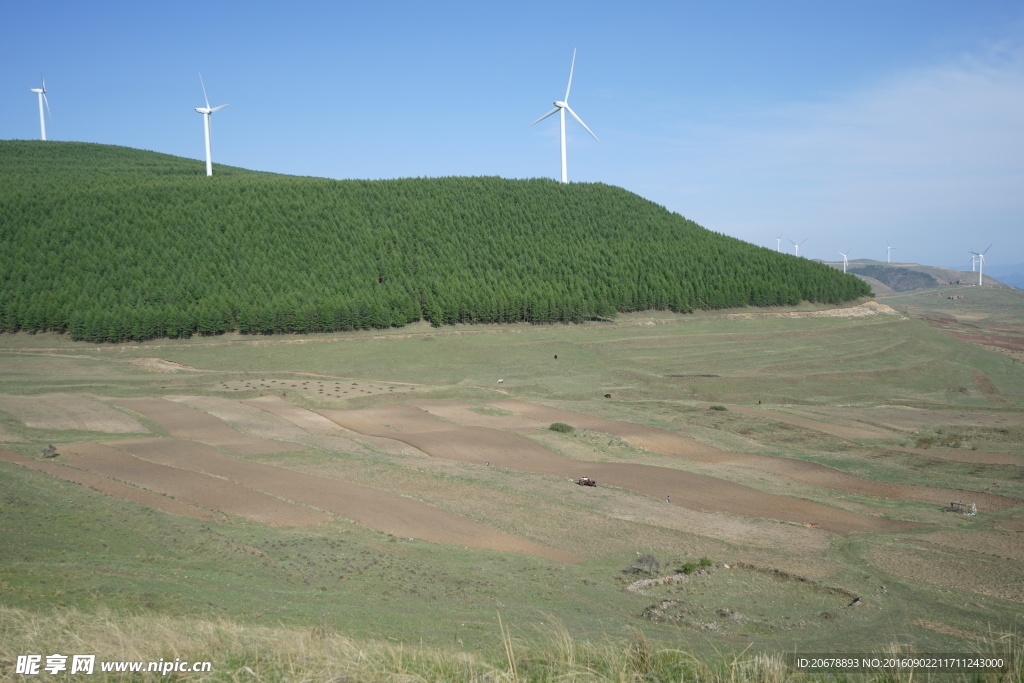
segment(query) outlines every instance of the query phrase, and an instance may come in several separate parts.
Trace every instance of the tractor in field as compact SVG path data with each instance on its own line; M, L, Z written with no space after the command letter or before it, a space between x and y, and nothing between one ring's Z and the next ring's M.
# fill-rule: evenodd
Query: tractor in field
M596 480L592 478L588 477L579 477L576 482L578 485L596 487Z

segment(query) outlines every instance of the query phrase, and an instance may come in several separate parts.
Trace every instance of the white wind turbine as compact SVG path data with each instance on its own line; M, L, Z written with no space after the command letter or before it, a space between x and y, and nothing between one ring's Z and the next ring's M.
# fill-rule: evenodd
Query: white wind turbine
M780 235L776 237L777 241L777 252L781 252L781 239L784 235L780 233Z
M847 252L837 252L843 256L843 272L846 273L848 265L848 254L852 250L848 249Z
M597 137L582 120L569 106L568 101L572 78L576 53L574 48L568 83L564 100L553 102L554 108L529 125L531 126L556 113L560 113L560 138L561 160L561 183L567 183L566 140L566 133L565 112L568 111L570 115L592 135L596 141L600 141Z
M887 243L887 263L891 263L891 252L894 248L892 247Z
M979 277L978 286L982 286L983 276L983 272L984 256L991 247L993 245L991 244L982 252L970 252L973 256L972 260L976 259L978 265L978 269Z
M205 107L195 108L195 111L204 115L206 163L207 176L212 176L211 137L211 114L229 105L226 104L211 108L209 102L202 77L199 73L204 95Z
M976 272L977 256L974 252L972 252L971 261L972 272Z
M789 240L794 246L795 252L795 256L799 256L799 246L806 242L807 238L799 243L794 242L793 240Z
M44 104L45 102L46 113L50 114L48 102L46 96L45 79L41 78L41 88L33 88L29 90L38 95L41 132L41 140L47 140L44 112Z

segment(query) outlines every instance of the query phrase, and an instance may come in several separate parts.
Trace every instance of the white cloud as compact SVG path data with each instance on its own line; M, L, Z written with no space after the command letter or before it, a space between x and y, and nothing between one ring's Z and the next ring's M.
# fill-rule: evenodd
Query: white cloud
M687 153L700 156L687 162L685 185L670 190L676 199L665 203L693 207L682 211L710 228L765 245L781 231L810 236L808 255L834 259L834 242L870 241L876 251L888 238L917 245L912 260L953 263L977 232L981 241L1001 243L1024 261L1024 243L1019 235L1024 212L1024 48L1002 43L979 55L968 55L951 64L899 74L882 83L818 103L793 103L743 115L723 124L688 132L704 142Z

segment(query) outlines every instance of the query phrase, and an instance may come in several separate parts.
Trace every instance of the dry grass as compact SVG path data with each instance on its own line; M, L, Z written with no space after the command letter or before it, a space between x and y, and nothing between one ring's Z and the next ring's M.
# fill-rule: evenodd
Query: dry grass
M19 654L96 654L96 669L90 680L164 680L159 673L116 674L100 672L101 663L119 661L212 662L211 672L177 676L196 681L509 681L567 681L624 682L656 681L763 682L837 680L829 675L794 673L783 656L747 653L701 657L679 649L654 647L639 630L630 641L595 643L575 641L564 627L555 626L535 639L518 639L497 614L495 638L501 641L503 656L493 660L457 649L432 648L347 638L324 625L309 629L246 626L226 619L215 620L118 613L104 609L90 614L67 608L37 613L0 606L0 680L22 680L13 670ZM969 676L949 673L940 680L1022 681L1020 664L1006 673ZM1021 663L1024 650L1018 637L1002 636L989 640L991 652L1010 653ZM857 681L908 681L921 678L910 672L898 675L855 674ZM899 655L899 647L886 650Z

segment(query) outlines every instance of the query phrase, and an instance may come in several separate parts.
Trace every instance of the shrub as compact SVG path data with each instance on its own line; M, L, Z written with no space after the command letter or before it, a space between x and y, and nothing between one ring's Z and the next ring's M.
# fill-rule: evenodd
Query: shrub
M557 422L550 425L549 429L556 432L563 433L572 433L575 431L574 427L564 423Z
M714 405L709 407L709 410L722 411L728 411L728 410L725 406L719 405Z
M691 562L687 562L682 565L681 570L684 575L689 575L696 571L698 567L697 563Z
M714 563L707 557L705 556L700 558L699 562L699 566L703 568L707 567L711 567Z

